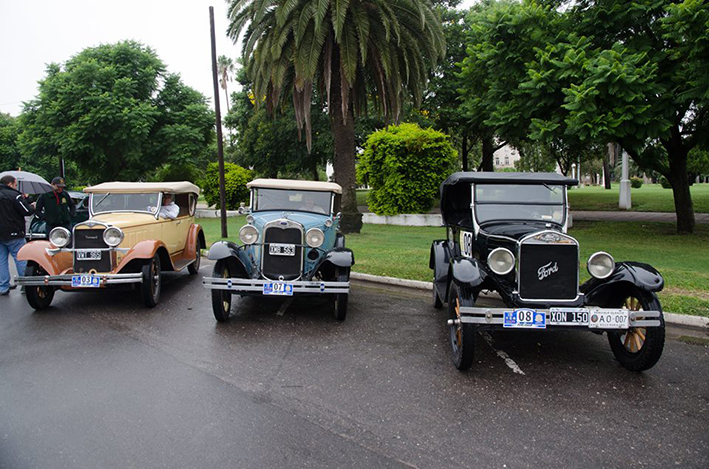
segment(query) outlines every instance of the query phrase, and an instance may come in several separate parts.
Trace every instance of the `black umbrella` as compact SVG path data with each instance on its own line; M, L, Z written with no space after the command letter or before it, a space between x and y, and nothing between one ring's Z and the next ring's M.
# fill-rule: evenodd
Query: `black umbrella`
M39 194L51 191L53 187L45 179L38 175L33 173L22 171L6 171L1 173L0 174L0 178L6 175L12 175L17 181L18 185L17 190L22 193L27 194Z

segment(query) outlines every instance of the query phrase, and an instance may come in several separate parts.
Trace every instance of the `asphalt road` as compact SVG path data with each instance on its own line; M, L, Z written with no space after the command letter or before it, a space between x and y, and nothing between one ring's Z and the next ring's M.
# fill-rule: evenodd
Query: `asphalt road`
M34 313L18 290L0 299L0 468L157 467L424 467L709 467L709 349L705 336L692 343L674 330L658 366L642 374L629 372L615 362L605 337L583 332L513 332L481 337L476 345L476 362L470 372L460 373L450 363L444 313L431 308L428 298L406 291L389 291L355 285L346 322L334 322L331 303L322 299L237 299L231 322L219 325L212 316L209 292L201 287L201 278L173 274L164 286L161 303L153 310L144 309L135 292L58 293L50 310ZM201 273L206 275L212 268L205 261Z

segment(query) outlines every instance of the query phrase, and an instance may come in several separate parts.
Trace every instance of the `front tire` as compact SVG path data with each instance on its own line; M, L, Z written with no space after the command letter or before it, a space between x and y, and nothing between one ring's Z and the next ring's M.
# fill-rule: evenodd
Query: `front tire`
M42 310L48 308L51 304L55 291L55 287L27 286L26 285L25 290L26 297L29 304L34 310ZM41 267L35 264L29 264L25 271L25 276L43 276L47 274Z
M652 368L659 360L663 351L665 339L665 324L660 302L654 293L648 292L633 287L622 301L620 307L632 311L640 311L647 310L660 311L660 327L644 328L631 328L626 331L607 331L609 344L615 357L621 365L632 371L642 371Z
M219 322L223 322L227 321L230 315L232 298L232 292L225 290L216 290L216 289L211 292L213 312L216 320ZM230 278L230 272L226 260L218 260L213 269L213 277L222 278Z
M141 285L141 292L144 305L148 308L153 308L158 304L161 292L161 262L158 254L156 253L154 257L143 265L142 270L142 275L143 281Z
M338 293L334 296L336 296L334 308L334 316L336 320L340 321L344 321L346 318L348 307L348 293ZM338 282L345 282L349 281L349 274L347 269L342 269L338 268L336 271L335 280Z
M476 328L473 324L454 324L449 327L449 337L452 355L452 360L457 369L461 371L469 369L473 364ZM460 306L474 306L474 299L463 294L463 293L456 283L452 282L450 288L448 306L448 318L454 320L460 320L461 316L460 311Z

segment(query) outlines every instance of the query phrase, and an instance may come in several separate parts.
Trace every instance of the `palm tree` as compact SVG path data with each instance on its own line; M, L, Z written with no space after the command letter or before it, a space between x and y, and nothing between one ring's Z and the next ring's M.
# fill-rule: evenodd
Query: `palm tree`
M267 109L271 112L289 97L293 100L298 128L305 131L308 148L312 146L310 118L312 93L315 88L326 100L333 135L335 179L343 188L343 231L360 231L362 218L356 206L355 147L354 117L367 111L369 104L386 117L398 121L404 98L411 96L416 103L420 103L428 72L444 54L445 47L441 24L430 0L230 0L228 35L236 42L243 29L243 60L252 79L254 96L264 96Z
M220 85L223 89L225 93L226 101L226 105L227 113L229 110L229 101L227 87L227 82L232 80L231 75L235 70L235 66L233 60L226 56L222 55L218 57L217 64L217 72L220 78Z

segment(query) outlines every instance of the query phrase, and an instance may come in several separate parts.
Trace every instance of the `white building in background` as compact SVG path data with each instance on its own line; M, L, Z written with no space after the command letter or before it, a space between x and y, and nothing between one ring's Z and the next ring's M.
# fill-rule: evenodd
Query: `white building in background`
M505 145L505 146L496 151L493 155L493 160L494 168L496 169L515 168L515 162L519 160L520 158L519 152L514 148L509 145Z

